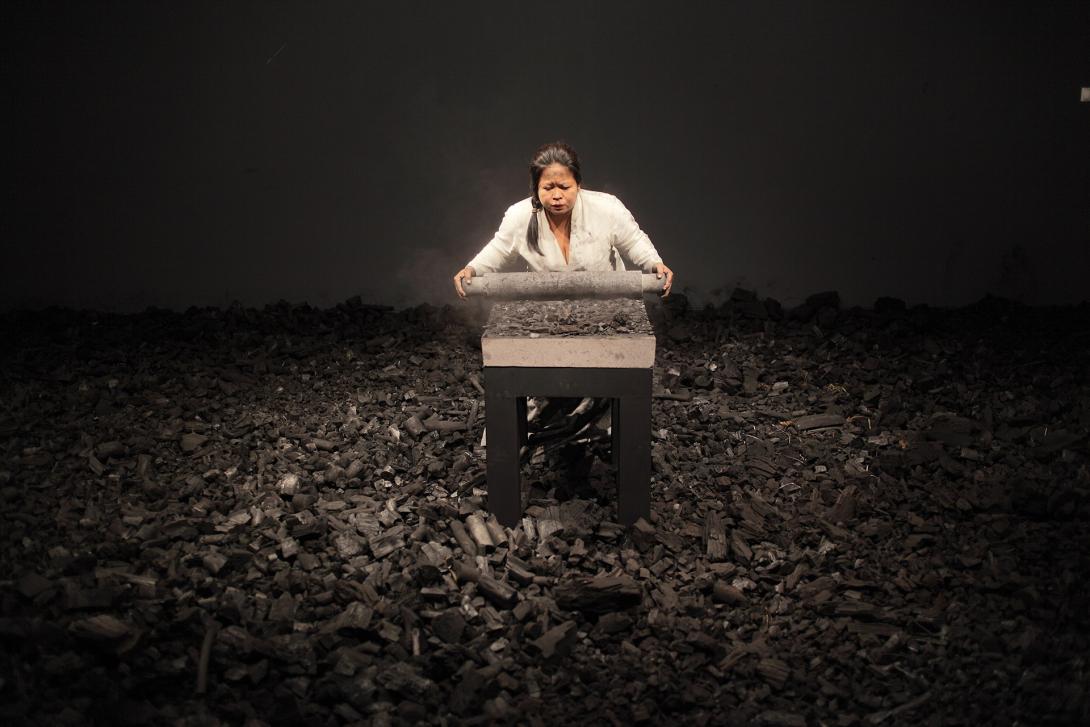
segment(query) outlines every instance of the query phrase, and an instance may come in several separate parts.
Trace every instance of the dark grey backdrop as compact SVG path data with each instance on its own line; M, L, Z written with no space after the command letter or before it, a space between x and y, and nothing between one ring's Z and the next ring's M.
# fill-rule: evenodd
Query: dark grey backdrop
M1090 263L1090 104L1079 104L1079 87L1090 85L1090 4L1084 3L500 3L19 3L5 5L9 202L0 304L6 307L57 304L111 309L303 300L325 306L352 296L398 305L449 300L449 278L490 236L506 206L526 194L525 160L540 142L563 137L581 150L587 186L621 196L695 297L712 300L740 284L790 304L819 289L838 289L849 303L869 304L879 294L935 304L961 304L991 292L1032 302L1075 302L1087 298Z

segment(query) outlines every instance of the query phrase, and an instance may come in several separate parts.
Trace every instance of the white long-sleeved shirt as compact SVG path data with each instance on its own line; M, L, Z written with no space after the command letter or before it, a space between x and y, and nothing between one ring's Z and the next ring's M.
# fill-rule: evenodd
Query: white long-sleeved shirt
M572 211L569 258L567 263L543 211L533 211L529 197L508 208L496 233L488 243L468 264L478 274L496 272L519 257L524 259L532 272L594 271L623 270L623 265L619 259L615 268L611 261L611 248L615 247L626 259L646 272L653 272L653 266L662 260L654 246L622 202L611 194L580 189ZM531 214L538 214L538 243L543 255L531 250L526 239L526 233Z

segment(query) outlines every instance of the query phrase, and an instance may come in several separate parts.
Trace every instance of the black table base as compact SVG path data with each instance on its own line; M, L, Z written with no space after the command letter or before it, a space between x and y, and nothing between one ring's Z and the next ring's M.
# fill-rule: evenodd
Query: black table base
M519 456L520 449L526 442L526 396L612 398L612 458L617 470L618 486L618 521L628 526L640 518L649 516L651 459L650 450L652 369L604 368L485 367L488 507L502 525L515 528L523 512Z

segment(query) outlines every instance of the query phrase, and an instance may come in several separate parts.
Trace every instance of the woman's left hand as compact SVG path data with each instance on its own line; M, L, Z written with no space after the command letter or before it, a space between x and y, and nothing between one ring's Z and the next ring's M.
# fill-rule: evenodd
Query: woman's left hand
M668 297L671 291L674 274L672 270L663 262L657 262L654 267L657 278L662 278L665 274L666 280L663 288L662 297L664 298Z

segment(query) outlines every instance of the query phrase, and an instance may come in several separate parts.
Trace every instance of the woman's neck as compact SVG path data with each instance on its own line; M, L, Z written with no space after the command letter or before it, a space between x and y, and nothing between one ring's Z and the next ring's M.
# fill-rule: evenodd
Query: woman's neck
M551 230L555 231L559 229L562 230L570 230L571 222L571 211L564 215L554 215L546 210L546 216Z

